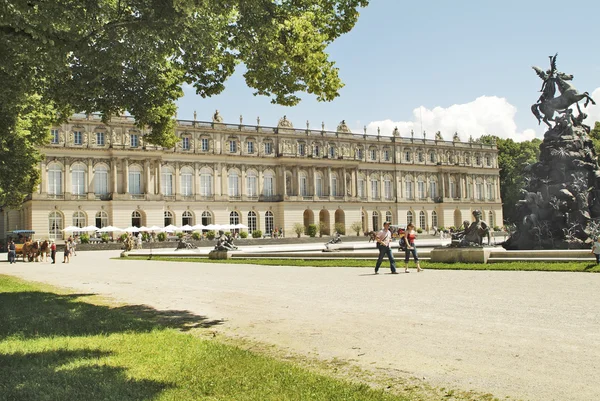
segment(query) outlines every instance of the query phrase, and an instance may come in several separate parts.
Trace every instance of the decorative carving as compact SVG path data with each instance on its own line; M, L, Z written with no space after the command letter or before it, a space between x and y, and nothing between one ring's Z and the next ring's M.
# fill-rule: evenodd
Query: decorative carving
M293 128L293 124L287 118L285 114L279 121L278 124L278 128Z

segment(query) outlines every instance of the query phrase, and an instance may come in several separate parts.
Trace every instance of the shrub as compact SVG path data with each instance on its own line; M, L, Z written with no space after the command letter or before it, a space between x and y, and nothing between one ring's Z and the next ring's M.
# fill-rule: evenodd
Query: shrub
M183 232L180 232L176 233L176 235L178 238L179 239L183 238L184 234Z
M101 236L101 239L103 243L108 243L110 238L108 234L107 233L103 233Z
M329 230L328 231L327 225L323 222L319 222L318 229L319 236L322 237L324 234L327 235Z
M162 242L166 240L167 236L166 234L167 233L161 232L157 234L157 237L158 241Z
M334 230L335 228L335 232L339 233L340 235L344 235L346 234L345 229L345 225L342 223L335 223Z
M144 242L148 242L151 236L150 233L146 232L142 232L141 235L142 235L142 239Z
M317 225L315 224L310 224L308 225L307 234L311 237L315 237L317 233Z
M215 236L216 236L215 231L211 231L213 230L207 232L206 236L208 240L214 240Z
M126 241L128 234L126 233L124 233L120 235L119 240L119 241L124 242Z
M90 239L89 235L84 233L85 234L81 234L79 237L81 244L85 244L89 243L89 239Z
M304 233L305 229L303 224L299 223L294 223L293 227L292 228L293 232L296 233L298 238Z
M248 232L244 231L243 231L241 232L240 233L240 238L245 239L248 237Z
M252 232L252 237L255 238L261 238L262 236L262 231L260 230L256 230Z
M447 230L452 231L456 231L456 227L455 226L451 226L447 228L449 229Z
M356 233L357 236L360 236L360 232L362 231L362 222L358 221L351 223L351 230Z
M419 228L416 229L416 230L418 234L422 234L423 233L423 229L419 227Z
M201 236L202 235L198 232L193 232L192 235L192 239L196 240L200 240Z
M501 227L497 226L494 226L493 229L495 232L499 232L502 231Z

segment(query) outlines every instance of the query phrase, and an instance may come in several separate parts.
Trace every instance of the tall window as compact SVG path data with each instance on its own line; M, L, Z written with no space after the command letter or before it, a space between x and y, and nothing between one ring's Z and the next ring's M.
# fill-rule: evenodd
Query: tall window
M467 196L468 199L472 199L473 197L473 185L472 180L471 178L467 178L466 184Z
M493 200L494 198L494 188L493 183L488 182L487 184L486 182L487 192L487 199L489 200Z
M229 173L228 181L229 185L229 196L238 196L240 195L239 188L239 176L237 171L233 170L232 169Z
M383 153L383 157L384 161L389 161L390 159L390 151L388 149L384 149Z
M411 152L409 151L405 151L404 156L405 162L410 162L411 160Z
M173 224L174 222L173 213L170 211L164 211L164 227L166 227Z
M386 216L385 220L386 222L390 222L391 225L392 221L392 212L390 211L386 211Z
M235 225L240 224L240 217L238 212L237 211L233 211L231 212L230 213L229 224L231 225Z
M313 147L313 155L314 157L318 157L320 154L320 149L318 144L315 144Z
M357 184L358 188L357 187L358 197L363 198L364 198L367 196L366 185L366 181L364 177L365 176L359 176Z
M303 143L299 143L298 146L298 152L300 156L305 156L306 152L306 145Z
M264 196L269 196L267 197L273 196L274 192L274 177L272 171L268 171L264 173L264 179L263 192Z
M414 223L414 217L413 212L409 210L407 213L407 225L413 223Z
M384 180L384 189L385 199L387 200L391 200L392 198L392 183L390 178L389 177L385 177Z
M429 161L432 163L436 163L436 157L435 152L430 152L429 155Z
M371 177L371 182L370 180L371 186L371 197L374 199L378 199L379 197L379 181L377 177Z
M83 195L85 192L85 166L82 164L76 164L72 166L72 184L71 193L75 195Z
M420 211L419 214L419 227L425 229L426 227L426 215L424 211Z
M188 210L189 211L184 211L182 214L182 226L188 225L192 226L194 224L193 221L193 216L192 212Z
M329 149L329 156L330 158L334 158L335 156L335 148L334 146L330 146Z
M143 225L142 222L142 216L140 212L136 210L137 211L132 212L131 219L131 226L136 227L140 227Z
M378 231L381 229L379 219L379 213L374 211L372 214L372 217L373 231Z
M273 153L273 146L272 142L265 142L264 145L265 150L265 154L269 155Z
M438 196L437 193L437 183L436 181L432 179L430 182L430 194L431 198L435 198Z
M190 150L190 138L188 137L183 137L182 140L182 149L185 150Z
M96 142L97 146L104 146L105 144L105 133L103 132L96 132Z
M374 161L377 160L377 150L375 149L370 149L370 160Z
M417 187L418 195L419 199L425 199L426 197L426 186L423 178L422 177L418 177L417 183Z
M254 152L254 142L252 141L248 141L247 144L247 153L249 154L253 154Z
M83 140L83 136L81 131L74 131L73 135L74 139L74 144L77 145L82 145Z
M334 196L338 196L338 181L337 176L333 175L331 178L331 195Z
M130 143L131 147L135 147L134 148L139 146L139 138L138 134L130 134Z
M201 138L201 144L200 142L201 147L201 151L203 151L205 152L209 150L209 139L207 138Z
M414 199L414 193L413 182L412 177L408 176L405 180L405 198L408 199Z
M62 214L56 211L49 213L49 237L52 239L62 239L63 231L62 233L63 225L63 219Z
M438 218L437 213L436 211L432 211L431 217L432 221L432 227L439 227L438 222Z
M104 195L108 194L108 168L103 165L99 165L95 168L94 177L94 193L97 195Z
M357 158L361 160L362 160L364 155L363 154L363 150L362 148L358 148L357 151Z
M186 167L182 168L180 174L181 187L180 191L183 196L189 196L193 195L193 171L190 167Z
M52 129L51 132L51 143L54 144L58 144L59 142L59 133L58 129Z
M202 214L201 219L201 224L205 226L212 224L213 224L213 218L212 214L208 211L204 211Z
M84 212L82 211L75 211L73 215L73 226L77 227L82 228L86 226L86 217Z
M142 194L141 187L141 182L142 170L140 166L135 165L129 167L129 194Z
M247 196L251 197L255 197L258 196L258 180L256 172L253 170L251 170L247 172L247 189L246 187L247 192Z
M63 191L62 186L62 169L58 164L54 163L49 166L48 171L48 194L53 195L62 195Z
M424 162L425 159L424 156L423 152L419 152L418 155L418 160L420 163Z
M321 174L317 174L315 182L315 189L316 195L320 197L323 196L323 182Z
M486 166L490 167L492 165L491 161L491 157L488 155L485 156Z
M449 185L450 198L457 198L457 188L456 181L453 179L455 178L450 178Z
M168 196L173 196L173 172L170 167L161 167L161 191L163 195Z
M98 228L102 228L108 226L108 216L107 212L103 211L100 211L96 213L95 218L95 226Z
M267 235L271 235L273 231L274 227L274 216L272 212L268 210L265 214L265 232Z
M476 189L475 187L476 193L476 199L479 200L484 200L483 183L479 178L476 183Z
M300 174L299 180L300 182L300 192L301 196L308 196L308 182L306 174L303 172L301 173Z
M475 158L475 164L477 165L481 165L481 155L477 154Z
M494 225L495 227L494 215L493 211L489 211L488 216L488 223L490 228L493 229Z
M232 153L236 153L237 151L237 141L235 140L229 140L229 152Z
M255 212L253 211L249 211L251 212L248 212L247 220L248 224L248 232L251 233L257 230L257 217Z
M212 196L212 171L208 168L202 168L200 174L200 195L203 196Z

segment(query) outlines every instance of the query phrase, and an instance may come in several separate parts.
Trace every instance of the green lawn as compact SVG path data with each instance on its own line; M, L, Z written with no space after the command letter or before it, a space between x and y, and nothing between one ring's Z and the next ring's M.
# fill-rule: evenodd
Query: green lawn
M330 377L296 365L213 340L204 339L184 332L191 330L196 335L222 323L182 311L161 312L144 306L106 306L89 294L70 294L45 286L27 283L17 279L0 275L0 401L115 400L278 400L429 400L440 399L463 400L492 400L491 395L474 396L469 393L439 390L432 397L430 388L395 389L407 395L394 395L389 391Z
M551 262L509 262L482 264L468 263L434 263L422 260L421 265L424 269L445 270L501 270L524 271L554 271L577 272L600 272L600 266L593 262L565 262L561 261ZM375 258L371 260L355 259L332 259L328 260L292 259L244 259L210 260L206 258L196 258L152 256L151 260L162 261L240 264L249 264L283 266L331 267L356 267L373 268L375 264ZM149 257L129 256L128 259L145 260ZM404 261L396 259L399 268L404 268ZM409 264L409 269L415 269L415 265L412 260ZM390 266L385 258L382 268Z

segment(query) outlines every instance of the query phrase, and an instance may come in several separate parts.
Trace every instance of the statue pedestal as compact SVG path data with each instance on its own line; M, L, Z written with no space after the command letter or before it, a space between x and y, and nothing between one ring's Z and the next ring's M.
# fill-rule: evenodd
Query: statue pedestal
M229 259L232 257L231 256L230 252L226 251L212 250L214 251L210 251L208 255L209 259L217 260L217 259L221 260L225 259Z
M464 263L487 263L488 260L492 251L497 248L485 247L481 248L477 247L478 248L434 248L430 254L432 262L453 263L461 262Z

